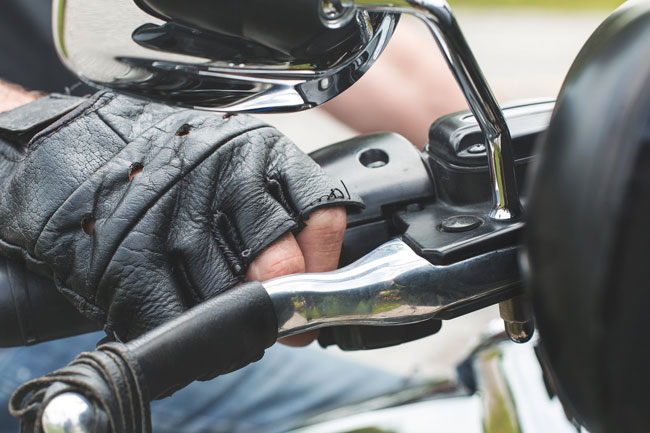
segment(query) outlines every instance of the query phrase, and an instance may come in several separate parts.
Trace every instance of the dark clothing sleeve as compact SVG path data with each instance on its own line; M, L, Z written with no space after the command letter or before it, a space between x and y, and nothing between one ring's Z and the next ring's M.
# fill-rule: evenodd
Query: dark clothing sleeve
M51 0L2 0L0 7L0 79L19 84L31 90L39 90L47 92L65 92L65 88L75 88L76 93L88 93L89 87L78 87L79 80L61 64L56 54L51 33Z

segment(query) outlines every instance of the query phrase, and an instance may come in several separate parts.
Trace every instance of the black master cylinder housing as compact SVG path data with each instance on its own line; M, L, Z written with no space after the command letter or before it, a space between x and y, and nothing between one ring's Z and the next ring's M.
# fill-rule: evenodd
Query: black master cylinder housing
M326 19L321 6L322 0L135 0L139 7L151 14L165 20L184 25L190 28L220 36L223 42L229 39L232 44L249 45L249 49L256 49L258 57L261 49L267 50L265 54L273 62L285 60L295 64L334 61L346 51L360 43L362 38L354 13L342 12L340 17L333 20ZM256 57L255 62L264 63L263 59Z

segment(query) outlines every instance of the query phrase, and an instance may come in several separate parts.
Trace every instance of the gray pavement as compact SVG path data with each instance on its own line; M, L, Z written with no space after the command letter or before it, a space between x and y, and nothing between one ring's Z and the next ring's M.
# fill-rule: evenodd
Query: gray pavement
M463 9L458 11L459 21L498 98L502 101L543 97L554 97L560 88L565 75L582 45L597 26L607 15L609 11L583 12L552 12L537 10L485 10ZM494 307L445 323L441 332L434 336L397 347L365 352L343 353L334 348L328 350L378 367L405 374L413 373L430 377L453 372L453 366L471 347L492 320L498 317L498 309ZM355 131L338 122L321 110L317 109L301 113L262 116L265 120L275 125L307 151L354 136ZM437 49L423 27L423 55L429 55L427 49Z

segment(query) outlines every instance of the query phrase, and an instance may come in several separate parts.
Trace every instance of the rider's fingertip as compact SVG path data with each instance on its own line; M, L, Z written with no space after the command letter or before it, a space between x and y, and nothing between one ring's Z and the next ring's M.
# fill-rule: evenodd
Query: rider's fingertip
M246 275L246 280L266 281L270 279L285 275L305 272L305 261L301 250L294 236L290 233L277 240L271 245L251 263Z
M334 207L321 208L312 212L308 220L306 221L307 227L315 230L324 229L328 229L342 235L347 225L347 214L344 206L336 206Z
M315 330L283 338L278 340L278 342L291 347L304 347L310 344L317 339L319 334L319 330Z
M332 270L337 267L341 248L347 223L347 215L344 207L333 207L320 209L313 212L307 222L307 226L297 235L297 241L304 255L307 272L322 272Z
M306 222L306 227L298 234L297 239L300 246L304 252L305 248L314 248L318 251L331 250L339 250L341 246L347 223L347 215L344 207L337 207L325 208L314 211Z

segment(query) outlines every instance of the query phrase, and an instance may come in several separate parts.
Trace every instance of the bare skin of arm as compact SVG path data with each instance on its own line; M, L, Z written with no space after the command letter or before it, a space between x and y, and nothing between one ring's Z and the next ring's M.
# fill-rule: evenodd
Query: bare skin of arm
M307 222L307 226L296 236L289 234L278 240L263 252L250 266L247 275L248 279L253 280L264 281L287 274L309 272L322 272L336 269L338 262L346 225L346 213L343 207L334 207L315 211ZM28 91L17 85L0 81L0 112L12 109L43 96L40 92ZM284 339L280 342L293 346L303 346L312 342L317 336L318 332L311 332Z
M422 150L427 141L429 127L434 120L443 115L468 108L465 100L441 54L437 50L430 34L420 29L420 23L403 18L384 53L370 71L357 83L341 95L322 106L326 111L342 122L362 133L369 133L391 131L400 133Z
M29 91L18 85L7 82L0 79L0 112L7 111L27 103L44 96L42 93L34 91Z

